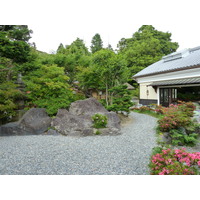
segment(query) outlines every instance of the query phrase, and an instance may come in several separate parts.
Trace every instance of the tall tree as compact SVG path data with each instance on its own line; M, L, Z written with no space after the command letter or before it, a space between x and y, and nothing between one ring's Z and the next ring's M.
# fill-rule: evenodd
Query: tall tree
M14 110L18 108L18 105L16 104L16 100L23 97L22 91L15 89L18 87L14 83L16 80L18 70L19 72L19 67L29 60L30 52L30 47L27 41L30 39L30 35L32 31L28 29L28 26L22 25L0 25L0 119L3 121L9 121L15 114Z
M107 49L112 50L110 51L114 51L111 45L112 44L108 44Z
M113 99L113 95L109 90L114 87L124 83L128 80L129 74L129 69L126 67L126 63L122 56L116 54L112 51L107 49L102 49L94 54L92 60L92 64L94 68L94 70L101 81L102 83L103 88L105 88L106 94L106 102L107 106L112 105Z
M57 67L56 65L47 66L43 65L42 67L32 72L27 76L26 76L24 80L26 84L26 86L27 96L29 101L32 105L36 105L37 107L46 108L48 114L52 115L56 114L59 108L68 108L71 102L74 101L75 96L73 94L69 84L68 85L68 80L69 78L65 75L64 70L65 69L61 67Z
M91 42L91 52L94 53L102 49L103 47L103 42L101 38L100 33L99 35L98 33L94 35Z
M171 41L171 33L159 31L155 29L152 25L143 25L138 31L133 34L132 38L122 38L120 42L118 43L119 53L123 55L127 61L128 65L132 72L132 75L136 73L155 62L156 62L162 58L162 56L169 54L177 50L178 46L178 43L174 42Z
M61 42L56 52L59 53L64 53L65 48L64 47L62 43Z
M57 53L55 56L54 62L60 67L64 67L65 68L65 72L69 77L70 78L69 83L73 83L75 81L78 67L85 67L89 66L90 60L90 53L84 43L82 39L77 38L76 40L72 42L73 43L69 45L64 48L62 46L62 51L57 52Z

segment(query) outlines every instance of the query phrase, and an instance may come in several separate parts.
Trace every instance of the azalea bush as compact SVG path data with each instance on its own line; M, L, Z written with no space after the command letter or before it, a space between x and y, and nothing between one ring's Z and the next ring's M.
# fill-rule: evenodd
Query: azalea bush
M179 104L175 105L171 104L168 108L160 107L158 111L163 113L163 117L162 118L158 120L158 130L162 132L167 132L171 139L171 143L174 145L182 145L193 146L197 144L198 140L198 129L199 129L196 125L192 120L193 112L195 109L195 107L192 102L183 102L179 101Z
M164 114L164 107L163 107L160 105L155 105L155 110L154 108L155 113L160 114Z
M171 148L165 149L157 148L156 151L160 151L161 152L152 155L149 163L150 173L153 175L197 175L199 174L200 162L200 152L191 153L187 152L186 152L184 148L180 149L169 149Z
M192 117L193 117L194 113L193 112L196 108L194 104L191 102L178 101L179 105L178 103L178 107L179 111L180 111L186 114L187 116Z
M96 114L92 116L93 126L95 128L105 128L107 124L107 120L108 120L107 116L100 114L96 113L98 114Z
M162 110L163 114L163 117L159 120L158 121L158 125L161 131L165 131L166 132L171 130L172 129L176 129L180 127L186 127L191 125L192 123L191 117L193 116L193 112L195 109L195 108L192 102L184 103L186 102L180 102L180 104L176 105L171 104L168 108L160 108L160 110Z

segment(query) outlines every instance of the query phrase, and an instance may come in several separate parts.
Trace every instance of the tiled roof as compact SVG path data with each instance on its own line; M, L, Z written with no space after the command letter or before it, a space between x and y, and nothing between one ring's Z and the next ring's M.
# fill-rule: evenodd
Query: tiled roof
M200 84L200 77L196 77L198 78L191 78L177 79L165 81L160 81L154 82L151 84L149 85L152 86L164 86L175 85L179 85L194 84Z
M145 76L158 73L163 73L169 71L178 70L190 67L194 67L200 65L200 47L194 47L196 48L188 49L187 49L183 51L173 53L163 57L161 60L149 66L133 76L134 77Z

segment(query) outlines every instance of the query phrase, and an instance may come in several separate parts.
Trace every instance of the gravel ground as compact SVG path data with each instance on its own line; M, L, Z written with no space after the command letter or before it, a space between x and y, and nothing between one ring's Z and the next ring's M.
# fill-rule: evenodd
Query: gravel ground
M55 174L60 175L142 175L149 174L148 167L149 160L152 148L156 145L155 129L156 123L156 119L147 115L135 113L130 114L131 121L122 126L122 135L116 136L92 136L77 138L78 137L55 136L37 135L39 136L18 136L0 137L0 174L10 174L14 175L18 174L23 175L51 175Z

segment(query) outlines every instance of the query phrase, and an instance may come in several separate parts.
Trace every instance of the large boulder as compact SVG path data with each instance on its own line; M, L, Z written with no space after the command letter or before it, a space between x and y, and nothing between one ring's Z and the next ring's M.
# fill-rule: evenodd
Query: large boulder
M47 130L51 123L51 119L47 114L44 108L33 108L29 110L28 110L18 122L9 123L4 125L0 127L0 135L24 135L41 134L45 132Z
M69 109L69 112L75 115L89 115L91 116L95 114L96 113L105 113L109 112L103 107L103 105L94 98L90 98L85 100L80 100L72 103Z
M52 120L51 127L54 127L60 134L72 136L79 136L84 135L84 131L88 135L92 134L92 130L90 127L92 126L92 122L90 118L87 116L81 116L75 115L71 113L64 109L59 109L59 110L55 119Z
M93 128L93 123L91 118L94 114L98 113L106 115L108 118L108 122L107 127L103 129L98 129L101 133L101 135L116 135L120 134L120 119L116 113L114 112L109 112L104 108L102 104L98 102L95 98L89 98L89 99L77 101L71 104L71 105L68 111L64 109L60 109L57 114L56 118L52 120L51 126L55 128L60 134L72 136L83 136L94 135L98 131L97 130Z

